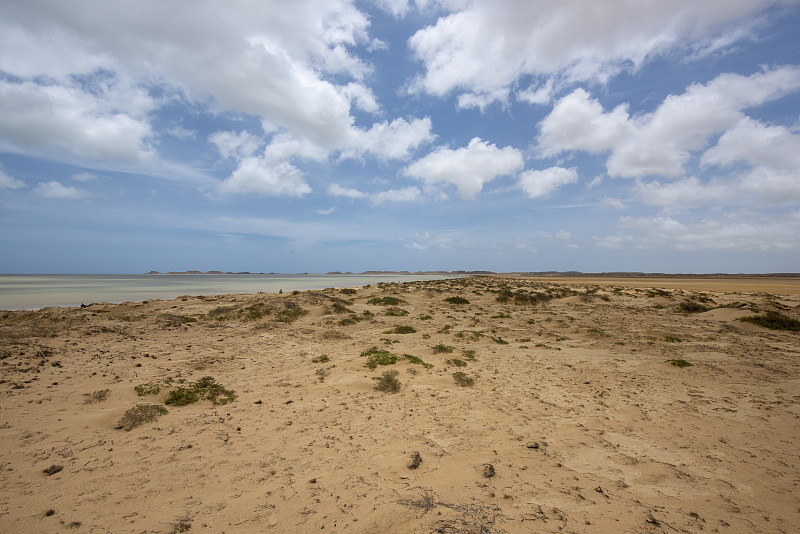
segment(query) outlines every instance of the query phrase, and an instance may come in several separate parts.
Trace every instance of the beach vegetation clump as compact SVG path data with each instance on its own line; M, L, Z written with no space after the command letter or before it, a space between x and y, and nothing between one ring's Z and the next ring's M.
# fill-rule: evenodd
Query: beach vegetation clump
M367 301L367 304L385 306L397 306L406 302L401 299L396 297L389 296L384 297L379 297L373 298Z
M367 357L367 360L364 366L370 369L375 369L379 365L391 365L396 363L397 359L397 355L385 350L378 349L377 347L373 347L361 353L361 357Z
M337 314L354 313L354 311L346 306L346 304L342 301L338 300L334 301L331 307L331 311Z
M105 389L101 390L97 390L92 393L84 393L84 403L87 404L105 401L108 397L110 393L110 389Z
M421 358L408 354L403 354L402 357L411 363L423 366L425 368L432 368L433 364L428 363L424 362Z
M401 382L397 379L398 371L394 370L386 370L378 380L378 382L375 387L376 390L387 393L395 393L399 391L401 387Z
M353 295L357 293L357 290L354 288L343 288L339 290L342 294L351 295Z
M449 297L445 299L446 302L453 305L465 305L470 304L469 300L463 297L459 296L452 296L454 297Z
M123 416L117 424L116 428L129 431L136 427L146 423L154 421L159 417L168 413L165 407L158 405L151 405L141 404L127 410Z
M773 311L767 311L763 314L740 318L740 321L748 322L756 325L775 330L796 331L800 331L800 321L786 315Z
M446 362L448 365L452 365L456 367L463 367L468 366L466 362L460 359L456 358L452 359L447 359Z
M386 315L389 316L404 316L409 315L408 311L402 308L398 307L394 306L396 307L391 307L386 310Z
M192 323L197 321L197 319L190 316L165 313L158 315L156 322L161 326L165 328L176 327L184 325L188 323Z
M156 395L160 392L162 387L169 388L173 383L172 379L165 379L146 383L135 386L134 389L138 396L152 395Z
M474 385L474 379L463 372L459 371L452 374L456 384L462 387L470 387Z
M308 311L291 302L286 302L286 308L276 313L275 320L281 322L290 324L309 313Z
M691 366L693 366L693 364L683 359L671 359L666 362L670 363L675 366L681 368Z
M197 402L199 399L196 392L190 387L180 386L170 391L164 404L178 406L183 406Z
M322 355L311 359L312 363L326 363L330 361L330 357L326 354Z
M461 351L464 358L470 361L475 361L476 359L476 351L472 349L466 349Z
M432 347L434 354L445 353L451 353L455 350L453 346L445 345L440 343Z
M390 334L408 334L418 332L413 326L405 325L398 325L393 328L383 333Z
M677 307L680 312L688 314L695 313L699 313L704 312L709 310L709 308L697 302L689 300L685 300L679 303Z

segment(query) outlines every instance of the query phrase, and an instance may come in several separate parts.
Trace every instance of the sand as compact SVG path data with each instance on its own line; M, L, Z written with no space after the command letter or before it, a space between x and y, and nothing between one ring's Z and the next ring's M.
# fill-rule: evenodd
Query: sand
M780 281L789 288L748 280L746 290L732 281L704 290L683 282L656 291L636 283L475 278L293 293L196 297L0 314L0 532L407 532L468 533L589 532L798 532L800 522L800 333L766 329L737 319L770 309L800 318L800 282ZM166 405L167 414L128 430L116 428L126 411L138 404L163 404L178 385L187 388L206 376L237 395L233 402L216 405L206 398L185 406ZM373 347L398 356L395 364L368 369L363 352ZM401 389L394 393L374 389L385 370L397 370ZM684 301L702 302L709 311L688 314L678 311ZM371 298L401 298L394 316ZM161 384L159 394L138 396L134 386ZM552 299L531 304L523 295L548 294ZM457 384L456 371L475 381L470 387ZM694 365L679 368L666 360L685 360ZM469 303L451 304L449 297L461 297Z

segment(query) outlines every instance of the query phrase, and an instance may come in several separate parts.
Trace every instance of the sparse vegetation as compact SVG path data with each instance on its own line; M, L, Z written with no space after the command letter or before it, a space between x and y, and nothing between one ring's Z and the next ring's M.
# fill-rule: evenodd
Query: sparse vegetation
M401 387L401 382L397 379L398 371L394 370L386 370L378 380L375 389L386 393L395 393L399 391Z
M456 384L462 387L470 387L474 385L474 379L463 372L459 371L452 374Z
M330 357L326 354L322 355L311 359L312 363L325 363L329 361L330 361Z
M442 344L438 344L432 347L434 354L445 353L451 353L454 351L454 347Z
M385 297L378 297L368 300L367 304L386 306L396 306L405 303L402 299L395 297L387 296Z
M296 305L290 305L290 303L287 303L287 308L278 312L275 316L276 321L290 324L309 313L308 311Z
M117 424L116 428L129 431L136 427L146 423L154 421L159 417L168 413L165 407L158 405L138 405L127 410L123 416Z
M396 363L397 359L397 355L385 350L378 349L377 347L373 347L361 353L361 357L367 357L367 360L364 366L370 369L375 369L379 365L391 365Z
M748 322L766 328L775 330L796 331L800 331L800 321L775 311L767 311L763 314L740 318L740 321Z
M476 359L476 351L472 349L466 349L462 351L462 354L464 358L470 361L475 361Z
M450 304L457 305L465 305L470 304L469 300L463 297L459 296L452 296L454 297L449 297L445 299L446 302Z
M697 302L689 300L685 300L679 303L677 307L680 312L688 314L695 313L699 313L704 312L709 310L709 308Z
M417 331L414 327L406 325L397 325L393 329L383 332L389 334L405 334L414 333Z
M453 359L447 359L446 362L449 366L450 365L457 367L463 367L467 366L467 363L462 360L455 358Z
M667 342L672 343L676 343L683 342L683 340L682 339L671 335L668 335L663 339Z
M389 316L405 316L410 315L408 311L402 308L396 307L391 307L386 310L386 315Z
M179 386L178 388L170 391L164 404L178 406L183 406L197 402L199 399L197 393L190 387Z
M693 364L683 359L671 359L666 362L670 363L675 366L681 368L691 366L693 366Z
M156 395L160 392L162 387L167 388L171 387L173 381L170 379L166 379L164 380L158 380L151 382L146 383L135 386L134 389L138 396L152 395Z
M408 354L403 354L402 357L411 363L414 364L420 365L426 368L432 368L433 364L428 363L424 362L421 358Z
M101 390L97 390L92 393L87 393L83 394L84 398L84 403L87 404L105 401L108 397L110 393L110 389L105 389Z

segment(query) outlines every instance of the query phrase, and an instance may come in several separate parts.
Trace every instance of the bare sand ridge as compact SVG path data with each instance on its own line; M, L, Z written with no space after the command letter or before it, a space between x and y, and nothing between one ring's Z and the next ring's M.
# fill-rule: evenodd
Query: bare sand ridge
M798 532L800 522L800 332L770 330L737 319L769 310L800 318L798 283L781 280L791 288L749 279L745 290L734 282L702 289L682 281L654 290L653 281L568 280L480 277L277 295L233 295L0 313L0 532L412 532L463 533L594 532ZM138 404L162 404L179 385L186 390L205 376L237 394L234 402L215 405L206 398L185 406L166 405L167 414L126 431L116 428L126 411ZM397 370L400 389L395 394L374 389L385 370ZM161 385L159 394L138 396L135 387ZM367 368L364 363L392 360L397 363ZM694 365L679 368L666 360L684 360ZM682 312L701 304L709 311Z

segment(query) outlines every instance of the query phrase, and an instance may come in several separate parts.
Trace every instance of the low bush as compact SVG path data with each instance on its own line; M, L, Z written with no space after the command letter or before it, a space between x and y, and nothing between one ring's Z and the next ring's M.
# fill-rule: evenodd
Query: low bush
M397 379L398 371L394 370L388 370L383 373L375 387L376 390L388 393L395 393L399 391L401 387L401 382Z
M137 405L127 410L123 416L117 424L116 428L129 431L138 426L155 420L159 417L169 412L163 406L155 405Z
M445 299L446 302L450 304L457 305L465 305L470 304L469 300L463 297L457 296L452 296L454 297L449 297Z
M748 322L756 325L775 330L800 331L800 321L780 313L772 311L768 311L763 314L747 317L739 318L740 321Z
M395 297L388 296L386 297L378 297L368 300L367 304L386 306L396 306L405 303L402 299Z
M388 365L395 364L397 360L397 355L384 350L378 349L377 347L373 347L361 353L361 357L367 357L367 360L364 366L370 369L374 369L379 365Z
M451 353L454 351L454 347L442 344L438 344L432 347L434 354L445 353Z
M452 374L456 384L462 387L470 387L474 385L474 379L465 374L464 372L459 371Z

